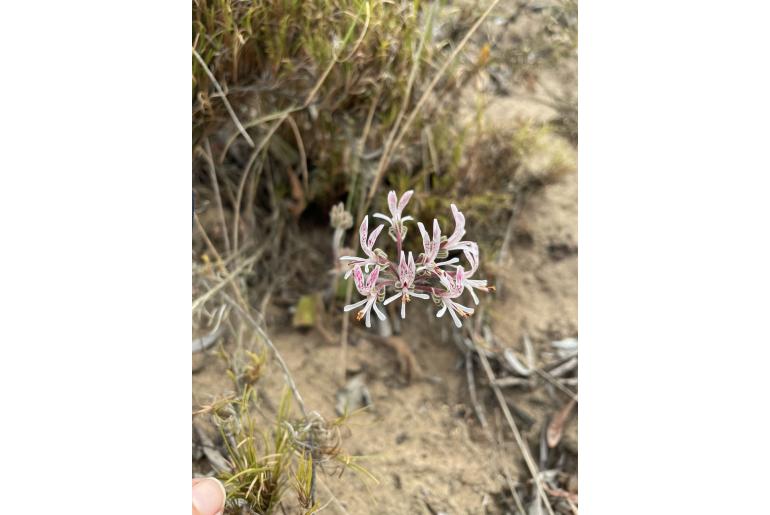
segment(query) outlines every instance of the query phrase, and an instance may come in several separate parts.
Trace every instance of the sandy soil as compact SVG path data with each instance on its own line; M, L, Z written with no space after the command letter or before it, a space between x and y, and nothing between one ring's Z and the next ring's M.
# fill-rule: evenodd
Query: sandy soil
M423 374L407 385L394 349L367 339L349 347L347 358L348 377L361 372L374 402L370 409L353 417L344 447L349 454L368 456L363 464L377 476L380 484L367 487L349 471L339 479L331 469L322 478L318 496L324 502L332 491L341 504L332 503L326 510L336 513L512 513L512 499L503 474L506 469L514 482L526 484L530 477L508 429L499 418L491 390L479 382L479 396L499 445L490 442L477 420L469 397L463 354L442 336L449 328L448 320L437 320L424 314L419 324L405 324L403 338L409 345ZM521 341L525 331L532 340L539 366L551 359L550 341L577 336L577 174L570 174L560 183L549 186L529 196L516 223L510 258L497 278L501 291L494 297L488 298L492 327L499 340L521 357L525 354ZM289 324L267 328L295 378L307 406L329 419L335 418L335 396L341 384L339 346L327 344L315 330L305 333L289 329ZM529 386L504 389L533 453L537 457L542 427L566 402L566 396L543 382L534 381ZM194 409L231 388L222 360L211 352L195 358L197 370L193 375L193 405ZM576 416L571 417L560 445L548 460L576 460L577 444ZM277 398L284 384L278 368L272 365L258 384L273 398ZM195 465L201 473L206 471L205 462Z

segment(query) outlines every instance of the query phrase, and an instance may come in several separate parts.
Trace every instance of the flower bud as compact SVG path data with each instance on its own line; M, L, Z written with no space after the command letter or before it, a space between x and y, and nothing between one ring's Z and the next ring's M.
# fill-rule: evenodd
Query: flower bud
M333 228L338 229L346 230L351 228L353 224L353 219L352 214L345 210L344 204L341 202L332 207L330 214L330 224Z

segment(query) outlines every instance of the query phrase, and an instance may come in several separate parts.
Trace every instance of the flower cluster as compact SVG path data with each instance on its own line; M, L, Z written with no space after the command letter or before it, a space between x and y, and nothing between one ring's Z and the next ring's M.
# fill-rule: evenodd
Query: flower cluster
M371 310L383 321L386 316L377 303L385 305L401 299L401 317L405 319L407 303L413 298L432 299L439 309L435 316L441 317L448 311L457 327L462 327L461 319L473 314L475 309L460 304L459 298L467 288L477 306L479 301L476 291L493 291L494 287L488 286L486 280L472 278L479 268L479 250L476 242L463 240L465 233L465 218L455 205L450 205L456 227L450 236L443 236L438 221L434 218L431 235L420 221L417 225L422 236L423 250L415 260L413 252L405 252L403 245L407 230L406 222L413 220L412 216L401 216L413 193L411 189L398 198L394 190L388 194L388 205L391 217L378 212L372 217L385 220L389 226L388 233L395 243L398 262L392 261L386 252L375 246L385 223L369 232L369 219L366 215L360 227L360 244L365 257L343 256L338 259L348 262L349 269L345 275L346 280L352 273L356 288L364 299L344 307L345 312L360 308L356 316L357 320L365 319L366 326L371 328ZM460 262L459 254L463 255L469 266L467 270ZM389 288L394 294L386 297ZM459 255L450 257L450 251Z

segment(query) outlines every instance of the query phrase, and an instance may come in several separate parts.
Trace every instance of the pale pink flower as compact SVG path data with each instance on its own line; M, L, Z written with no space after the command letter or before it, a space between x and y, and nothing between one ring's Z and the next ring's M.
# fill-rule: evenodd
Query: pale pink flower
M424 252L421 260L422 268L428 267L429 265L433 264L438 254L440 246L441 234L440 228L437 220L434 218L433 225L433 238L430 237L422 223L418 221L418 227L422 236L423 242Z
M400 216L413 194L413 190L409 190L403 194L399 200L395 191L390 191L388 195L388 205L391 216L391 218L381 213L377 213L373 214L373 217L380 218L387 221L398 231L400 230L401 223L409 220L413 220L413 217L409 216L404 217Z
M434 218L433 229L433 238L431 239L422 223L418 221L418 227L421 233L423 241L424 252L421 259L421 265L416 271L421 271L426 269L432 272L436 270L441 266L453 264L460 261L457 257L446 261L436 263L435 260L439 252L441 244L441 233L438 221Z
M429 295L414 291L414 281L416 274L416 268L412 252L409 252L408 262L405 258L404 252L402 250L398 271L398 280L393 287L398 293L386 299L383 304L386 305L400 297L402 302L401 311L401 318L405 319L405 309L406 303L410 301L412 296L423 299L430 299Z
M447 239L441 247L447 251L458 250L469 251L478 253L478 249L473 242L467 241L461 241L461 239L465 234L465 217L457 208L455 204L450 205L453 214L455 225L455 229L451 236Z
M465 250L464 254L471 266L471 270L462 276L461 285L468 289L476 305L479 305L479 300L474 290L475 289L486 292L493 291L495 290L494 286L488 286L488 280L472 279L469 278L477 271L479 264L478 249L477 245L473 242L473 250L476 252Z
M357 313L356 317L357 321L364 317L367 328L372 326L370 318L372 308L380 320L385 320L385 314L381 312L377 305L377 299L383 289L384 291L384 285L377 285L377 281L380 272L380 268L376 266L365 281L360 265L355 265L352 272L354 277L354 281L357 289L365 298L358 302L343 307L345 312L349 311L364 305L364 308Z
M369 236L368 231L368 214L364 219L360 227L360 240L361 248L368 258L363 258L355 256L343 256L338 259L345 261L351 261L350 265L356 265L363 266L368 273L368 266L376 265L380 263L378 256L374 252L373 246L384 225L379 225ZM351 274L354 269L351 268L346 273L344 277L346 280Z
M385 320L385 315L378 302L388 304L401 298L401 317L405 319L405 305L414 298L429 299L431 293L436 303L442 305L435 316L442 317L448 310L457 328L462 326L461 320L474 313L474 309L460 303L459 297L468 289L474 302L480 304L476 291L494 291L486 280L473 278L479 267L479 247L474 241L462 241L465 234L465 216L451 203L451 210L455 224L454 232L448 237L442 237L439 221L434 218L431 235L422 223L417 223L422 239L423 251L415 262L414 254L403 249L406 232L405 221L412 220L412 216L403 216L403 212L414 193L410 189L399 198L394 190L388 193L389 216L377 212L373 216L384 220L390 224L389 234L395 242L397 262L393 261L382 248L375 248L375 242L385 225L380 225L369 234L368 217L364 218L359 230L361 248L366 257L345 256L338 258L353 267L344 275L347 279L352 273L357 290L365 298L343 307L345 312L358 309L356 317L359 321L365 318L366 326L371 328L371 311L375 313L381 320ZM459 264L460 257L449 258L450 251L461 251L468 263L469 271Z
M461 328L462 324L458 315L464 318L474 314L474 309L464 306L453 300L461 295L463 292L464 271L462 266L458 266L454 280L449 274L443 273L440 277L441 283L446 287L445 291L433 291L443 305L443 307L437 312L436 317L441 318L445 313L448 310L454 321L456 327Z

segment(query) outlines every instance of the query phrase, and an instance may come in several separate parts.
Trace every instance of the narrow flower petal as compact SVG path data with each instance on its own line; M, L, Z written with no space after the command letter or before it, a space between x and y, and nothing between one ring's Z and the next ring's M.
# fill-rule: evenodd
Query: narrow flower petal
M364 281L363 273L361 270L360 266L355 266L353 270L354 281L355 285L358 290L362 295L366 295L366 289Z
M366 303L368 299L364 299L360 301L353 304L347 305L343 308L344 312L347 312L357 308L358 307Z
M377 305L377 302L375 301L372 306L379 319L384 321L386 318L385 313L381 312Z
M422 293L414 292L410 292L410 296L416 297L417 298L424 299L426 300L430 298L430 296L426 294Z
M388 223L392 223L392 219L384 214L380 213L376 213L372 215L375 218L379 218L384 220L388 222Z
M402 293L400 292L384 300L383 304L386 305L401 297L402 297Z
M437 318L441 318L443 316L447 309L447 305L445 303L442 308L437 312L436 316Z
M371 251L378 236L384 227L384 225L380 225L370 234L368 239L367 246L369 250L369 255L371 255Z
M435 246L437 251L440 243L441 235L440 227L438 221L434 217L433 230L433 243Z
M449 312L454 321L455 325L457 328L461 328L462 324L459 318L453 309L449 309Z
M408 191L404 193L398 203L398 208L399 214L402 212L411 198L414 192L413 190L408 190Z
M395 191L391 190L388 195L388 206L390 211L394 218L397 216L397 195Z
M455 281L456 285L460 288L460 291L462 291L462 285L464 278L464 269L461 264L460 266L458 266L456 270Z
M405 319L405 310L406 302L402 301L401 312L401 318L404 319Z
M472 287L468 287L468 289L473 299L475 304L478 305L479 303L479 299Z
M370 291L374 288L375 285L379 275L379 271L380 271L379 267L375 266L374 269L369 276L366 282L366 289Z
M450 205L452 211L455 223L455 229L451 236L450 236L448 240L448 244L453 243L459 242L462 237L465 233L465 218L463 214L458 210L455 204Z
M359 233L360 239L360 244L363 251L366 252L367 246L368 222L368 215L364 217L364 218L360 227Z

